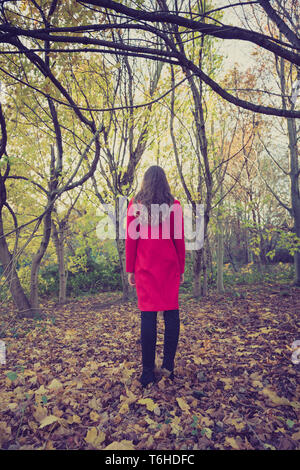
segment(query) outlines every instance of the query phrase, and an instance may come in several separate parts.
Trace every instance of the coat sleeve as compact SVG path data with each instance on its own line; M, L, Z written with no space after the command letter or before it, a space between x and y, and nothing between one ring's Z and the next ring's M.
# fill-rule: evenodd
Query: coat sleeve
M126 231L125 245L126 263L126 272L134 273L135 269L135 265L136 255L137 250L138 238L135 237L138 231L136 224L136 217L132 214L133 210L133 199L131 199L128 206L127 210Z
M185 267L185 250L184 227L184 220L183 213L181 205L178 200L178 202L174 204L174 209L172 212L172 218L171 216L172 224L172 229L171 231L172 235L172 239L176 249L179 261L180 273L184 273Z

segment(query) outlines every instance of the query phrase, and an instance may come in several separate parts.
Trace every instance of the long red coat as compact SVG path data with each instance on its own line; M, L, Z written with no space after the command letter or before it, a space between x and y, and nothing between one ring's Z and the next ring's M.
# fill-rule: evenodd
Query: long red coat
M179 309L178 299L180 280L180 274L184 273L185 265L185 252L184 227L182 207L177 199L174 200L174 210L170 211L170 215L158 225L152 227L147 224L143 224L133 212L133 197L129 203L127 211L126 237L125 241L126 255L126 272L134 273L138 300L138 308L142 311L159 311Z

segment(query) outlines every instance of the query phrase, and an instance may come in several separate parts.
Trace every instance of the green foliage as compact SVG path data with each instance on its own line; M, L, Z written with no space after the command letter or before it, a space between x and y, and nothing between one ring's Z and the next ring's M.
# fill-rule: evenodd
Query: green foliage
M80 270L75 273L70 273L68 277L67 294L68 295L74 296L86 293L95 293L103 291L116 290L121 289L121 279L119 269L119 263L114 262L113 260L109 261L104 258L100 258L98 263L90 259L86 264L84 270Z
M58 268L57 264L50 264L40 269L39 284L39 292L41 296L57 296L59 289L59 275Z
M279 238L277 242L277 248L282 248L288 250L289 254L290 253L293 257L297 251L300 251L300 238L296 236L296 234L292 232L287 232L283 230L279 229L272 229L270 230L266 230L268 238L270 239L271 238L273 233L275 233L279 234ZM267 255L271 259L273 259L276 253L275 249L268 251Z
M0 291L0 303L5 302L10 298L10 294L9 289L7 284L3 278L1 278Z
M278 251L283 250L288 251L289 255L294 256L297 251L300 251L300 238L293 232L288 230L275 227L269 228L264 227L254 223L250 221L247 222L243 221L243 227L246 227L252 230L252 232L249 241L249 246L251 250L256 256L260 256L262 246L266 246L271 243L276 246L270 250L265 255L272 261Z
M119 263L116 250L111 247L107 247L107 252L101 254L94 258L86 256L87 254L78 257L78 264L71 263L71 270L68 270L67 283L67 296L75 297L79 295L95 293L106 291L112 291L122 289ZM51 264L41 269L40 275L41 281L39 284L41 295L58 296L59 288L59 274L57 264Z
M18 378L18 376L16 372L8 372L6 375L9 380L13 382L14 381Z
M24 290L27 296L30 292L30 282L31 270L31 266L27 265L21 265L18 270L17 272L18 272L19 279Z
M258 265L251 262L241 267L236 273L230 264L224 264L224 282L225 286L229 286L243 284L251 284L261 282L280 282L284 283L289 282L293 279L294 273L294 265L292 264L281 262L275 265L267 264L269 265ZM215 282L215 275L214 277L214 284Z

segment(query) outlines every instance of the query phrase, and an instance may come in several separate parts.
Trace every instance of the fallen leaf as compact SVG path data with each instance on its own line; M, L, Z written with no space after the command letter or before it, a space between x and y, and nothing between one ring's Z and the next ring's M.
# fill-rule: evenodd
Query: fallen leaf
M154 403L152 399L148 398L144 399L139 399L137 403L144 405L146 405L147 410L152 411L154 411L157 405Z
M289 401L286 397L280 397L273 391L267 388L265 388L260 392L262 393L270 399L275 405L280 406L282 405L287 406L291 406L297 409L299 409L300 408L300 404L299 402L291 401L293 402Z
M292 437L293 440L300 440L300 429L299 431L293 434Z
M123 440L119 442L116 442L118 441L113 442L104 448L104 450L135 450L135 448L132 442L133 441Z
M125 402L123 403L122 404L120 408L119 411L120 414L125 414L129 412L129 407L127 402Z
M176 400L178 404L182 411L184 411L188 412L190 409L190 407L183 398L176 398Z
M44 407L40 405L36 406L38 407L35 407L35 411L33 413L34 418L38 421L41 422L47 415L47 409Z
M40 428L43 428L51 424L60 420L61 419L54 415L49 415L42 419L40 423Z
M88 430L88 431L85 438L85 441L95 447L97 447L101 445L104 441L106 437L106 434L102 431L97 431L99 430L95 427L93 427Z
M49 384L47 388L50 390L58 390L62 388L63 388L63 384L58 380L57 379L53 379L50 384Z
M230 445L233 449L237 450L241 450L240 449L236 441L233 437L230 437L226 436L225 441L226 444Z
M97 412L93 411L91 411L90 414L90 419L93 421L98 422L100 418L100 416Z

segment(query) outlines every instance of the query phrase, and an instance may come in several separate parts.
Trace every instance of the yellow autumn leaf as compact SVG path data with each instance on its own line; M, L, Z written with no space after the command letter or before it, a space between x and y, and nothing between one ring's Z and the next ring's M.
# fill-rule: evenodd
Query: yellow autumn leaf
M104 448L104 450L133 450L135 449L133 444L132 441L124 440L123 440L119 442L115 441Z
M24 371L23 374L23 375L27 377L34 376L36 375L36 372L29 369L28 369Z
M293 434L292 437L293 440L300 440L300 429L299 431Z
M262 394L269 398L274 404L279 406L284 405L288 405L292 406L291 402L286 398L284 397L280 397L273 391L267 388L265 388L262 390Z
M261 381L257 380L253 380L252 383L252 384L254 387L263 388L263 385Z
M97 438L98 432L96 427L93 427L88 430L88 431L85 438L84 438L87 443L92 444L93 444L96 438Z
M178 404L182 411L187 411L187 413L190 409L190 407L183 398L176 398L176 400Z
M193 357L193 360L196 365L206 365L210 362L208 360L200 357Z
M99 405L97 400L95 397L93 398L92 399L88 401L87 405L91 408L95 410L98 410L99 409Z
M122 372L123 377L127 379L128 379L132 376L135 371L135 369L130 369L124 368Z
M225 439L225 443L226 443L232 447L233 449L238 450L239 450L239 447L235 439L231 437L226 437Z
M255 338L259 336L261 333L259 332L255 332L257 333L253 333L246 335L251 338Z
M228 390L232 388L232 379L230 378L220 378L220 381L224 382L225 384L224 390Z
M43 395L47 394L47 391L45 387L43 386L45 385L42 385L34 392L36 395L40 395L39 394Z
M106 435L103 431L99 431L98 434L97 438L94 445L95 445L95 447L99 446L105 441Z
M146 405L147 409L147 410L152 411L156 408L157 405L154 403L152 399L148 398L144 399L139 399L137 403L144 405Z
M77 415L71 415L73 416L69 416L67 420L68 423L70 424L77 423L77 424L81 423L81 418Z
M211 439L212 435L212 430L209 428L203 428L204 434L208 437L206 438Z
M93 427L89 429L85 438L85 441L95 447L99 446L102 442L104 442L106 436L104 432L102 431L98 431L96 427Z
M236 421L235 419L231 419L227 421L229 422L228 423L233 425L235 428L237 432L240 432L243 428L244 430L245 424L246 423Z
M129 404L133 403L137 400L137 396L133 394L130 390L126 388L126 393L127 397L125 397L127 403Z
M77 331L74 329L68 329L65 331L65 335L64 340L66 341L74 339L77 335Z
M49 384L47 388L51 390L60 390L58 389L63 388L63 384L58 380L57 379L53 379L50 384Z
M170 425L171 423L171 433L176 435L180 432L182 431L182 427L180 425L181 418L178 416L174 416L174 419L172 419Z
M34 418L38 421L41 422L46 416L47 418L47 409L44 407L40 405L36 406L34 411L33 414Z
M279 427L281 428L277 428L274 432L278 433L279 432L283 434L285 434L286 431L284 427Z
M128 403L124 402L121 406L119 410L120 415L121 414L125 414L129 412L129 408Z
M157 427L157 422L153 420L147 416L146 415L145 420L150 427L155 428Z
M12 411L13 411L17 409L18 408L18 404L13 402L14 403L10 403L6 406Z
M54 415L49 415L42 419L40 423L40 428L43 428L51 424L60 420L61 419Z
M100 416L97 412L93 411L91 411L90 414L90 419L93 421L98 422L100 418Z
M260 332L263 333L270 333L274 330L272 328L266 327L262 327L261 329L260 327Z
M290 401L290 404L293 408L298 409L300 409L300 402L296 401L292 401L291 403Z
M151 449L152 448L154 443L154 439L152 435L151 434L148 438L148 439L145 444L145 446Z

